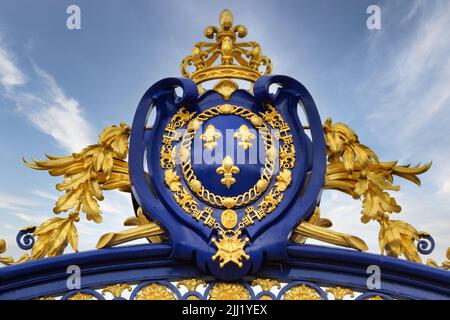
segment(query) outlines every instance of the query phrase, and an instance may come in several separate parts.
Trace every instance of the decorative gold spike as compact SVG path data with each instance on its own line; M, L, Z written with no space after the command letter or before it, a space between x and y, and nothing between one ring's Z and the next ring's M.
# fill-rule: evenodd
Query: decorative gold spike
M232 174L237 174L241 171L238 167L234 166L234 162L230 156L226 156L223 160L222 162L222 166L218 168L217 167L216 173L219 175L224 175L224 178L221 179L221 183L225 185L228 189L236 182L235 178L233 178Z
M190 78L198 84L207 81L215 79L239 79L254 82L262 75L271 74L272 66L270 59L262 54L262 50L260 46L257 42L237 42L237 37L242 38L247 35L247 28L241 25L234 25L233 16L230 10L226 9L221 12L219 20L220 27L210 26L206 28L204 34L209 39L215 38L215 42L199 42L195 44L191 54L184 58L181 64L181 72L184 77ZM193 66L196 70L191 73L187 70L188 66ZM259 71L260 67L265 67L264 72Z
M238 144L240 146L245 150L249 149L252 145L252 141L256 139L256 136L250 130L247 125L243 124L244 125L241 125L237 133L234 134L234 138L235 138L239 141Z

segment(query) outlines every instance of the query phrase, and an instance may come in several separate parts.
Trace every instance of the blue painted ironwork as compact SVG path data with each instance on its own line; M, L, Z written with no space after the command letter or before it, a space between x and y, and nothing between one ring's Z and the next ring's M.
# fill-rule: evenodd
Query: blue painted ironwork
M450 299L450 274L445 271L419 264L389 257L349 250L311 245L290 245L287 247L288 257L287 262L267 264L258 272L249 276L254 277L271 278L286 282L303 281L319 286L343 286L359 292L372 292L379 296L387 295L393 298L410 299ZM140 245L92 251L72 254L36 261L27 262L19 265L0 268L0 299L31 299L44 296L65 295L68 290L66 284L68 275L66 271L68 266L77 265L81 268L82 278L82 290L102 288L109 284L124 283L139 284L143 282L172 281L189 278L199 278L212 279L208 275L199 271L195 264L169 257L172 249L170 244L159 245L146 244ZM378 265L382 271L381 290L369 290L366 285L368 274L366 268L371 265Z
M432 236L430 235L421 235L421 238L418 243L417 246L418 251L422 254L427 255L432 253L435 247L435 242Z
M23 229L19 231L16 237L16 242L19 247L23 250L29 250L33 248L35 241L35 237L31 234L35 231L35 227L31 227L29 228Z
M170 78L159 81L147 91L139 104L133 123L130 141L130 173L134 196L149 218L157 221L166 229L173 244L171 256L181 259L190 260L194 257L200 270L213 273L216 277L227 280L238 279L251 272L257 272L265 262L287 260L286 249L288 236L296 224L310 217L318 203L323 186L326 164L326 150L322 125L318 111L310 94L298 81L285 76L260 77L254 86L254 96L243 90L235 91L228 102L216 92L209 90L197 99L197 87L191 80ZM282 203L268 216L256 224L247 227L245 231L250 240L245 250L250 257L241 269L231 264L222 268L210 258L216 253L211 240L216 231L199 223L184 213L174 200L171 191L165 187L163 171L160 166L160 152L147 152L147 150L159 150L163 139L164 127L182 105L189 111L199 113L209 108L226 103L242 106L256 113L264 110L263 104L269 103L274 106L289 125L297 152L296 166L292 171L292 184L285 193ZM311 130L312 142L306 135L297 113L298 102L303 106ZM152 108L156 108L156 119L151 132L145 130L146 121ZM276 95L269 94L269 86L275 83L282 85ZM174 90L178 86L183 89L183 97L177 97ZM305 186L306 175L309 174L309 180L302 197L297 197ZM235 192L243 192L246 184L238 185ZM241 165L242 172L254 170L246 165ZM244 214L244 208L235 210L240 217ZM219 128L224 120L218 119L216 124ZM222 185L217 185L214 189L221 189ZM270 227L271 233L263 232ZM144 158L148 166L144 168Z

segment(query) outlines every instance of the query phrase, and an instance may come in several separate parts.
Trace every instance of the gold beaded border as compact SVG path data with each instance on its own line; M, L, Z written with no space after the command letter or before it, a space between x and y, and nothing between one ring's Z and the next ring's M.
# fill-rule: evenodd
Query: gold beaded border
M166 127L162 141L160 164L162 169L165 169L165 182L168 188L173 192L175 200L185 212L189 214L198 221L202 220L205 225L223 232L223 234L231 233L235 235L239 233L241 229L253 224L255 219L260 220L273 211L283 199L283 193L289 186L291 182L291 170L295 165L295 149L292 136L290 133L290 128L273 106L268 105L266 111L261 113L262 117L270 126L279 130L276 136L276 138L282 141L281 149L279 157L280 174L276 176L276 183L257 206L257 209L251 206L247 207L245 211L245 215L239 224L237 230L224 230L212 215L214 210L207 206L202 210L199 209L199 204L184 186L180 182L181 178L175 170L176 151L172 142L181 140L181 134L176 130L182 128L187 124L190 126L196 126L195 121L191 121L195 114L188 112L185 108L181 108L172 118Z
M231 208L240 207L248 204L253 201L266 191L274 172L277 152L274 148L274 143L269 129L262 119L256 114L245 108L228 104L224 104L206 110L191 121L181 143L180 152L181 167L184 178L190 189L202 199L210 205L222 208ZM253 124L258 131L263 141L265 149L265 163L260 178L255 185L246 192L240 195L232 197L224 197L213 193L206 189L197 178L193 170L191 163L191 150L192 142L198 130L205 121L220 115L235 115L244 118Z

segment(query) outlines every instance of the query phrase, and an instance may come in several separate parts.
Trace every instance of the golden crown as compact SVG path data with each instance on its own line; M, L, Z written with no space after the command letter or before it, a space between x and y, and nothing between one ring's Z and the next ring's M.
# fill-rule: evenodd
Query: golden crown
M204 34L207 38L212 39L215 37L215 43L211 42L197 42L192 50L192 54L184 58L181 65L182 76L192 79L195 83L199 84L206 81L216 79L239 79L254 82L262 75L271 74L272 66L270 59L262 54L261 46L256 42L237 42L237 37L244 38L247 34L247 28L242 25L233 26L233 16L230 10L226 9L221 12L219 19L220 27L210 26L205 29ZM193 66L196 70L191 73L187 70L188 66Z

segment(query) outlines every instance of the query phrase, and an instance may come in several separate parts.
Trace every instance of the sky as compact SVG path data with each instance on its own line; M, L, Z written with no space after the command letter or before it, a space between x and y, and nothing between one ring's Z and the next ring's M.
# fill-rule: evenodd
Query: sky
M231 0L135 1L115 0L80 1L50 0L2 0L0 4L0 175L0 239L8 240L8 254L17 257L23 253L15 244L16 231L26 226L36 225L53 216L52 209L59 194L54 185L62 180L28 168L22 162L21 157L43 159L45 152L54 155L69 154L97 141L97 136L104 127L123 121L130 124L141 95L156 81L165 77L180 76L179 67L181 60L191 52L194 43L203 39L203 29L210 25L217 25L218 15L225 8L232 9L236 23L247 25L249 32L247 39L260 42L264 53L271 58L274 68L272 73L289 75L303 83L314 97L323 121L328 118L347 124L357 132L362 143L371 147L383 161L399 160L403 164L434 161L431 170L421 177L423 186L418 187L400 179L394 181L402 187L395 195L402 208L401 215L393 214L392 219L401 219L432 235L437 243L435 251L429 256L440 262L444 260L446 248L450 246L450 44L450 4L448 0L372 1L360 0L330 1L321 0L267 1ZM321 215L334 221L334 230L353 234L365 240L371 252L378 253L378 223L363 225L360 221L361 203L339 192L327 191L322 196ZM98 225L84 219L77 225L80 236L80 250L93 250L99 237L106 232L123 230L123 219L134 214L129 195L114 191L105 193L106 200L101 203L104 221ZM66 28L67 6L77 4L81 10L81 30L70 30ZM381 10L381 30L369 30L366 25L368 5L378 5Z

